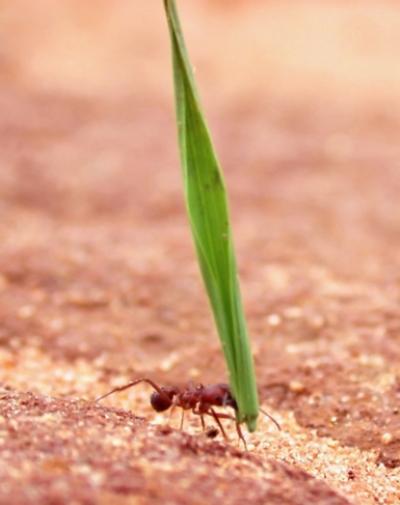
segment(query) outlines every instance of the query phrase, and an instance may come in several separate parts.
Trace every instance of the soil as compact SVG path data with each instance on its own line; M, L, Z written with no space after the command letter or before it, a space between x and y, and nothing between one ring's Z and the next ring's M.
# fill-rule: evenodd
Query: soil
M95 97L72 93L76 80L63 75L71 90L60 89L46 66L35 80L32 69L22 65L10 41L10 56L3 61L8 78L0 82L0 213L0 504L177 504L218 503L360 505L400 503L400 360L399 149L400 115L395 106L378 107L367 100L353 107L315 109L315 102L279 98L259 106L260 94L236 101L221 96L211 120L229 186L240 273L253 346L262 406L283 426L280 433L267 418L261 416L256 434L246 434L248 452L238 443L234 427L226 423L230 442L213 432L212 422L204 434L195 416L186 415L184 430L179 430L179 415L155 414L148 403L150 388L142 385L95 404L94 398L135 377L149 377L161 384L212 383L226 381L226 370L198 272L184 210L170 97L148 93L145 78L131 98L100 89ZM228 0L216 8L203 1L202 17L223 17ZM234 86L250 93L246 76ZM40 76L44 76L48 89L40 88ZM235 12L248 11L238 3Z

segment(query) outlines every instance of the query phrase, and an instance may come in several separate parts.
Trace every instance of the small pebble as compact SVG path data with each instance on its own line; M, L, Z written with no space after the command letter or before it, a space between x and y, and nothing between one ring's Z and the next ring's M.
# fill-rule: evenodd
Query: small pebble
M301 393L305 391L305 387L304 384L299 381L294 380L289 382L289 390L292 392L297 393Z
M33 315L35 311L35 307L31 305L23 305L25 306L21 306L18 310L18 317L21 319L28 319L33 316Z
M298 319L303 316L303 312L301 308L296 306L291 306L293 307L288 307L284 312L285 317L289 319Z
M393 435L391 433L387 432L386 432L382 434L381 438L381 442L385 445L389 445L393 440Z
M282 321L281 317L277 314L272 314L267 317L267 323L272 327L276 327L280 325Z

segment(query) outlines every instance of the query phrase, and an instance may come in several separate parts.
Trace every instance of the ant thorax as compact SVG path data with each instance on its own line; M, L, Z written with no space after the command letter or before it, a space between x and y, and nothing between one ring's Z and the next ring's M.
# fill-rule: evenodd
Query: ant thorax
M201 400L203 390L205 386L199 385L191 385L177 395L177 404L186 410L190 409L194 409Z

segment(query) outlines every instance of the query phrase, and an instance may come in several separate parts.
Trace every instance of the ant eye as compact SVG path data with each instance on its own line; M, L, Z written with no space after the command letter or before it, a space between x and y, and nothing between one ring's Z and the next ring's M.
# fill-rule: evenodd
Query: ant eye
M159 393L155 392L151 395L150 400L150 402L152 406L155 411L160 412L164 411L171 407L172 402L170 398L166 395L162 395Z

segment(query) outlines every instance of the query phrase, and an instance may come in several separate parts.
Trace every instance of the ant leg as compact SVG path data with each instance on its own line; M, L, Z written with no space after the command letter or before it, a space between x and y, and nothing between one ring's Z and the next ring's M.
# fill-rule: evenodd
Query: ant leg
M175 404L172 404L171 408L169 413L168 422L171 423L172 415L175 410L176 406Z
M227 437L222 427L222 424L220 423L220 419L227 419L234 420L235 422L236 430L239 438L243 443L245 449L247 452L247 444L242 431L241 428L240 424L237 422L236 418L228 414L220 413L216 413L211 407L208 413L210 415L212 415L219 426L225 438L227 439Z
M274 423L278 430L281 431L281 427L279 423L267 412L264 410L260 408L259 410Z
M223 419L236 420L236 418L228 414L217 412L214 411L216 415L217 415L219 419ZM214 414L212 414L208 411L205 413L212 416Z
M180 428L181 432L183 430L184 420L185 415L185 411L186 410L182 409L181 420L180 424Z
M227 419L234 420L235 422L236 430L239 438L243 443L245 449L247 452L247 444L245 439L241 428L240 423L237 422L236 418L228 414L220 413L216 413L217 416L221 419Z
M117 392L121 392L142 382L144 382L148 384L154 388L158 393L164 396L165 395L157 384L155 384L152 380L145 378L141 378L136 380L135 380L123 386L117 387L105 394L95 399L96 403L97 402Z
M202 428L202 429L204 432L206 428L204 418L204 413L203 413L200 411L195 410L195 408L193 408L192 413L196 415L200 416Z
M212 416L218 425L225 440L229 440L228 436L227 436L222 424L220 421L220 418L226 418L224 414L220 414L215 411L211 406L206 413Z
M236 421L236 430L239 438L243 443L246 452L247 450L248 452L247 444L245 439L239 422Z

